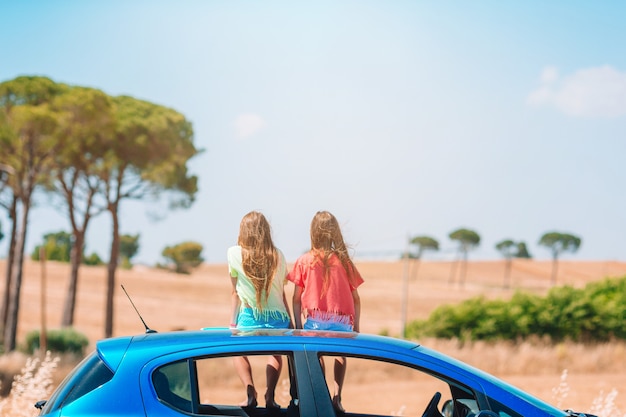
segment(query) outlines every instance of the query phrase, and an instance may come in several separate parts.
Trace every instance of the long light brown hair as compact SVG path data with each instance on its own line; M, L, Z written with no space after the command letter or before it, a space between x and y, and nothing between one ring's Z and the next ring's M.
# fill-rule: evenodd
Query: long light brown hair
M269 223L263 214L252 210L241 219L238 241L238 245L242 247L242 263L244 272L251 281L255 289L257 306L262 311L262 298L266 303L268 296L270 286L278 264L278 252L273 243L271 236L271 229Z
M310 231L311 245L311 250L314 256L322 262L324 267L324 277L322 294L326 292L329 283L330 271L329 259L333 254L337 255L346 272L351 282L353 283L354 265L349 255L348 250L343 238L339 224L334 215L327 211L318 211L312 219Z

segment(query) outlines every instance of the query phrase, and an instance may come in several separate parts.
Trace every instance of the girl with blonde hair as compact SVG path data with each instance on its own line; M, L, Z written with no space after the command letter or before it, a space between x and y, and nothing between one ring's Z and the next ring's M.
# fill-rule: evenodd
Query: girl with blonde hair
M245 215L241 221L237 245L229 248L227 252L228 267L232 285L231 302L232 311L230 327L238 329L292 328L291 316L284 291L284 285L286 284L287 268L283 253L273 245L270 225L264 215L255 210ZM235 366L242 382L246 388L247 399L241 405L245 407L257 407L257 395L252 376L251 366L247 357L235 357ZM267 408L281 408L274 400L276 386L282 367L282 356L271 356L266 367L267 386L265 398Z
M316 330L351 331L359 332L360 310L360 299L357 288L363 283L363 279L351 259L337 220L329 211L318 211L313 218L310 229L311 249L296 261L287 278L295 284L293 299L293 306L296 328ZM334 368L334 381L335 389L332 400L335 408L340 412L344 412L341 402L342 388L346 370L346 357L336 357Z

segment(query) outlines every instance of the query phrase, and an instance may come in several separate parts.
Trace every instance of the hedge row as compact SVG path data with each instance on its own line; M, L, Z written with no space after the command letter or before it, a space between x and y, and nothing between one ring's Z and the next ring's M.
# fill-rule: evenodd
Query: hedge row
M72 328L64 328L62 329L58 329L48 330L46 333L47 349L53 352L66 353L71 353L83 356L85 349L89 343L88 337ZM40 349L40 330L35 330L30 332L26 336L26 344L25 351L30 354Z
M417 338L427 336L442 338L457 338L461 340L508 340L523 339L532 336L548 336L553 340L569 340L585 342L610 340L615 338L626 339L626 278L611 278L588 284L585 288L577 289L570 286L554 287L544 297L517 291L509 301L497 300L487 300L483 297L476 297L465 301L457 305L445 305L435 309L427 320L413 321L407 325L406 334L408 338Z

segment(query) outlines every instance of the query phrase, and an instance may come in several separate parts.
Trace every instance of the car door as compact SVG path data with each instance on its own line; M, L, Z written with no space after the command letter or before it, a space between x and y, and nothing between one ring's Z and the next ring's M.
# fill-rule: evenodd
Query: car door
M404 415L421 417L433 399L440 398L436 403L439 416L446 400L463 402L463 406L474 413L478 412L481 404L485 405L484 396L477 381L471 381L451 368L447 369L435 363L430 363L423 357L411 351L384 350L350 343L330 344L306 343L305 355L317 413L321 416L341 415L333 410L331 398L334 389L332 360L338 357L347 357L347 369L342 396L342 403L346 412L342 415L347 417ZM326 365L325 375L320 364L321 358Z

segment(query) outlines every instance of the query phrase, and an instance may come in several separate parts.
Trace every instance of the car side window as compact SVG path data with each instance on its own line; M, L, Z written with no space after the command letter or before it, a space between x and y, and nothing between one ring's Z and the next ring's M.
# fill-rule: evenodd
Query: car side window
M464 396L463 403L477 411L476 402L470 393L461 390L434 376L415 368L402 364L361 357L324 355L319 358L323 365L330 400L338 393L338 382L335 376L336 361L346 360L346 370L341 395L341 402L346 416L357 414L376 416L442 416L444 403L451 400L456 396ZM431 402L436 403L436 410L426 411Z
M187 361L179 361L161 367L155 370L152 375L152 380L155 391L159 400L176 409L192 413L191 390L189 367Z
M237 372L235 361L238 356L225 356L221 357L209 357L195 360L197 374L199 399L201 406L208 406L227 411L233 408L240 408L242 403L247 400L246 391ZM257 393L258 408L265 408L264 394L266 389L266 373L268 354L252 355L247 356L252 373L253 380ZM282 367L275 390L275 402L284 409L292 402L291 381L289 376L290 368L290 360L288 355L280 355L282 359Z
M235 363L241 364L241 356L236 355L224 356L190 358L186 360L170 363L159 367L152 372L151 379L155 394L160 402L175 410L197 415L228 415L232 416L249 415L264 411L266 405L264 395L266 388L266 373L267 361L270 355L247 355L257 393L257 408L243 410L243 403L247 399L246 390L241 381ZM290 410L297 410L297 391L291 381L296 379L289 376L293 369L289 355L276 355L282 358L283 365L275 391L275 401L285 413L290 405Z

